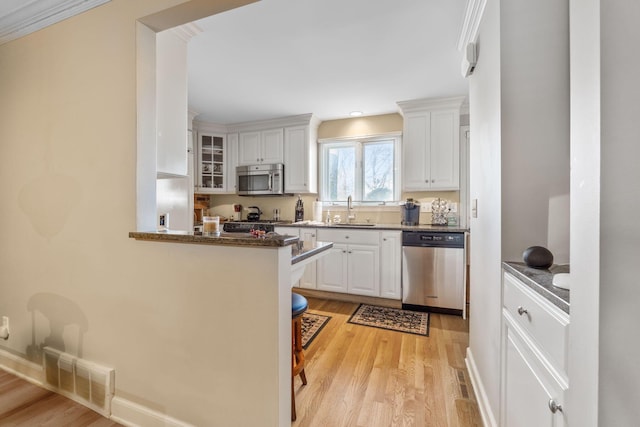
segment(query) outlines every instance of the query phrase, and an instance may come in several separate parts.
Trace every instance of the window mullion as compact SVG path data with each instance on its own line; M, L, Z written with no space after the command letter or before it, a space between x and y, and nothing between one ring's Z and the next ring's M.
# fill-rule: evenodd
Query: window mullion
M363 156L363 143L359 141L356 144L356 170L355 177L356 175L355 189L354 200L361 201L363 200L364 177Z

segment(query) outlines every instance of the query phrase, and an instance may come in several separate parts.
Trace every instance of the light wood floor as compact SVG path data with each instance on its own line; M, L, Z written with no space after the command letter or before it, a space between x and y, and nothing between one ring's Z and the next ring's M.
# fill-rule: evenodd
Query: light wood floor
M95 412L67 398L32 384L0 369L0 426L19 426L76 427L111 427L122 426L107 419Z
M311 344L305 353L308 384L303 386L298 376L295 383L298 418L292 426L330 426L334 427L353 426L373 427L406 426L483 426L464 360L468 339L468 322L457 316L431 314L429 337L414 335L346 323L358 304L309 298L310 311L331 316L331 320Z

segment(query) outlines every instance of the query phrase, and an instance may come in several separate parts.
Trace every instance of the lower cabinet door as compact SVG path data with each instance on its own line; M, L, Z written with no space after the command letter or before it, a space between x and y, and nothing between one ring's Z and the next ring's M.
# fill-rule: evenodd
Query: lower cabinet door
M557 408L553 411L553 404L563 406L565 399L565 394L567 387L559 383L551 372L545 367L545 363L535 354L531 343L526 341L520 333L505 321L503 357L503 377L501 427L562 427L566 425L565 416L561 409Z
M347 292L347 245L343 244L334 243L328 254L317 260L317 289L321 290L337 292Z
M378 246L368 245L359 245L351 244L347 246L348 262L348 274L347 280L349 293L353 294L373 296L379 296L379 250Z

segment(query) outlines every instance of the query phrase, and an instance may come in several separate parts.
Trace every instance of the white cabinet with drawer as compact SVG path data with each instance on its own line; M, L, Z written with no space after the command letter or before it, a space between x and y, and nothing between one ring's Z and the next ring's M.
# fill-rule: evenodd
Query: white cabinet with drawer
M503 272L503 281L501 385L501 403L500 426L540 427L545 426L563 426L567 424L566 417L562 411L568 387L567 364L567 347L569 331L569 315L547 301L510 273Z
M334 245L329 254L317 261L317 289L329 291L372 296L380 296L379 279L379 245L380 233L376 231L352 230L318 229L317 234L318 241L332 241Z
M282 227L278 226L273 229L279 234L284 235L298 236L301 241L306 241L314 243L317 241L316 235L317 235L315 228ZM314 289L316 288L317 260L316 262L312 262L306 265L303 275L299 282L294 286L303 288Z

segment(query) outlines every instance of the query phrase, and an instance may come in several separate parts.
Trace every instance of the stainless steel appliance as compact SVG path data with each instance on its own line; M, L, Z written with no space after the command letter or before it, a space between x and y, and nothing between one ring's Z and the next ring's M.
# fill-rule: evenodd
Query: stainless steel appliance
M414 230L402 232L402 308L422 311L431 311L452 314L465 315L465 236L463 232L438 232Z
M284 195L284 164L259 164L261 165L241 166L236 166L237 190L237 194L243 196L283 195Z

